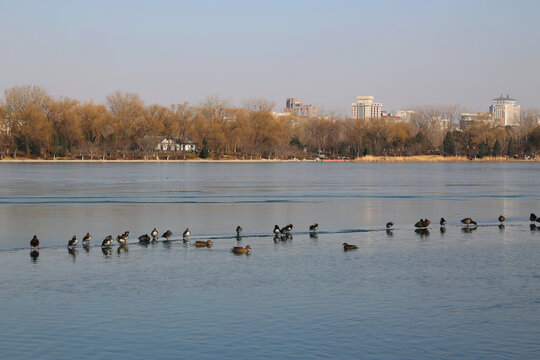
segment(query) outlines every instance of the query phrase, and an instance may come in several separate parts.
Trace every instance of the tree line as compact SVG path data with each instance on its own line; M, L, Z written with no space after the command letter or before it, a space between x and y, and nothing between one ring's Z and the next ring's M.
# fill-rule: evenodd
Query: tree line
M535 123L533 114L525 115L522 124L516 127L495 126L490 121L479 121L460 131L451 125L459 119L460 112L458 106L427 106L415 108L408 121L392 121L384 119L365 119L341 118L333 116L310 119L301 119L293 115L275 117L272 113L273 104L263 99L248 99L238 108L216 97L209 97L197 105L182 103L165 106L154 104L146 106L137 94L116 92L106 97L106 103L81 102L67 98L54 99L42 88L35 86L21 86L7 89L0 103L0 146L2 157L73 158L120 158L133 159L150 158L160 155L155 149L159 141L166 137L181 139L191 138L199 150L194 153L166 152L172 158L210 157L215 158L312 158L319 156L356 158L367 155L382 156L404 156L434 154L476 157L505 155L510 156L536 155L540 148L540 127Z

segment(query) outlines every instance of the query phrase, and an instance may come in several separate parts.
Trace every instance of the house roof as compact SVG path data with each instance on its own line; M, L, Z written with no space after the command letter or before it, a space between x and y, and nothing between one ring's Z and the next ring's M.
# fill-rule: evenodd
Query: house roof
M506 100L509 101L514 101L517 99L510 98L508 94L505 98L501 93L501 96L497 98L496 98L492 100L498 101L502 101Z

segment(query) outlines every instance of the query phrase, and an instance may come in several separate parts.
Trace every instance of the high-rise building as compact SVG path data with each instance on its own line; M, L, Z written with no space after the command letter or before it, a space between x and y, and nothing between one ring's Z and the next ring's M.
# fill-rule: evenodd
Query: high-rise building
M501 125L506 126L514 126L519 124L520 118L520 106L516 104L516 100L509 97L509 94L505 97L501 96L497 98L493 99L493 103L488 110L493 114L494 121Z
M357 96L357 100L356 103L352 103L353 111L353 118L381 118L381 113L382 103L373 103L373 96Z
M309 104L305 104L296 98L286 98L286 106L283 110L288 113L293 113L297 114L301 118L308 118L317 117L320 109L316 106Z

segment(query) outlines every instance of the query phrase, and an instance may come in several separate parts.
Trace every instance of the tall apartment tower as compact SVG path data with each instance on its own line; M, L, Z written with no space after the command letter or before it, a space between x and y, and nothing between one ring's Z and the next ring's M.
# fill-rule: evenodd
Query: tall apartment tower
M516 104L516 100L509 97L509 94L505 97L501 96L497 98L493 99L493 103L489 109L492 114L495 121L501 125L508 126L514 126L519 124L520 118L520 106Z
M357 100L356 103L352 103L353 111L353 118L381 118L381 113L382 103L373 103L373 96L357 96Z
M296 98L286 98L286 106L284 110L285 112L297 114L299 118L308 118L317 117L320 109L316 106L309 104L305 104Z

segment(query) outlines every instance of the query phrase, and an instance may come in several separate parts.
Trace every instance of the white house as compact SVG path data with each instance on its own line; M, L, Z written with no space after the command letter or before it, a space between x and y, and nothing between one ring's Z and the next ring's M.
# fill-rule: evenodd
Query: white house
M159 142L155 148L156 151L195 151L196 147L194 142L190 138L185 138L181 141L171 137L168 137Z

